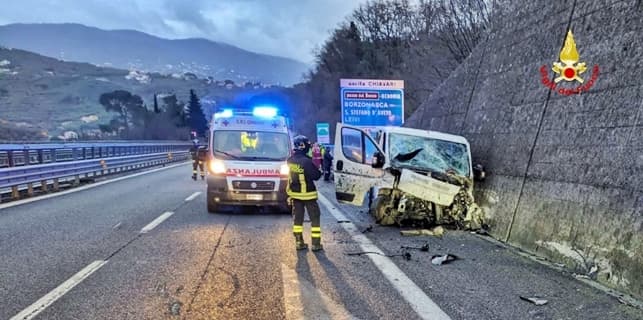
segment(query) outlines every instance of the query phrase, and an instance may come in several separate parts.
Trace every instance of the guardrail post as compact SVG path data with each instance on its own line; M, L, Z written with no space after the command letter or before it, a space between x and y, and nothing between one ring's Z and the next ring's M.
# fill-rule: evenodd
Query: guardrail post
M82 149L82 154L83 160L86 160L87 158L87 150L84 146Z
M59 191L59 180L58 178L54 178L53 181L53 190L55 191Z
M11 190L12 199L14 200L18 200L20 197L18 186L14 186L12 187L11 188L12 192Z
M56 149L51 149L50 152L51 158L51 162L57 162L57 160Z
M15 164L13 157L13 151L7 151L8 163L9 167L13 167Z
M45 163L44 162L43 150L42 149L38 149L37 152L38 163L41 164Z
M28 183L27 188L27 194L29 197L33 196L34 192L33 185L33 183Z
M80 185L80 177L81 176L77 175L74 177L73 186L77 186Z
M30 164L31 163L30 154L28 149L24 149L26 150L23 150L24 160L24 165L26 166Z
M42 180L41 183L41 191L47 193L48 191L48 185L46 180Z

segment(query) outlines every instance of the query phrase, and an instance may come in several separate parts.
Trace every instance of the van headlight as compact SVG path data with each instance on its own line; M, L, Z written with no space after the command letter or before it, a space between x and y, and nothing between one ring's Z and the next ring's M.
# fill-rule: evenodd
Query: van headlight
M288 176L290 172L290 170L288 164L282 164L280 168L280 174L283 176Z
M212 172L214 174L222 174L226 172L225 166L223 161L218 159L213 159L213 160L209 162L209 166L210 172Z

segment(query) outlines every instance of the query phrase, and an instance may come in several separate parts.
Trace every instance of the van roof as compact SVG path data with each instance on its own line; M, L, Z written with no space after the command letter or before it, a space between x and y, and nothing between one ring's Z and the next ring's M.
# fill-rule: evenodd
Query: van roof
M281 116L276 116L271 118L257 117L251 115L247 115L235 115L228 117L217 118L213 116L213 120L211 123L211 131L222 130L256 131L277 132L288 133L288 125L285 117Z
M379 128L384 132L389 133L395 133L426 137L436 139L455 142L467 145L469 145L468 141L462 136L436 131L427 130L405 127L388 126Z

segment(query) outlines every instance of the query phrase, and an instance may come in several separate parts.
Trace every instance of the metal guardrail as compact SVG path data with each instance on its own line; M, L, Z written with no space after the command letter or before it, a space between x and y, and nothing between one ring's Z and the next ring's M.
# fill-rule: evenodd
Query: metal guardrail
M91 159L98 159L122 156L142 154L183 151L187 150L192 145L188 142L89 142L85 143L44 143L22 144L0 144L0 168L31 165L65 161L73 161Z
M53 185L54 191L59 188L59 179L71 178L74 184L79 184L81 177L87 178L101 176L123 171L187 160L190 156L189 151L191 144L183 142L110 142L106 143L77 143L55 144L0 144L0 193L3 189L11 190L12 198L16 199L20 197L19 187L26 187L29 195L33 195L33 184L39 184L42 191L48 191L49 185Z

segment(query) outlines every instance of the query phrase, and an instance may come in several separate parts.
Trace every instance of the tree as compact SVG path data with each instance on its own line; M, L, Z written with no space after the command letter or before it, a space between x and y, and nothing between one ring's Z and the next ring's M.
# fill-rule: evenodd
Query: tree
M171 95L165 96L162 99L164 106L165 111L176 127L186 127L186 117L182 102L179 102L175 94Z
M202 109L200 101L195 92L191 88L190 93L190 98L188 106L188 119L190 128L194 131L196 131L199 136L205 136L208 128L206 119Z
M484 0L435 0L431 2L422 1L422 6L432 6L435 13L436 21L433 29L439 37L448 48L458 63L461 63L472 51L482 38L488 28L489 24L490 11L487 5L488 1Z
M154 113L156 114L160 114L161 112L158 105L157 96L158 95L154 94Z
M140 127L145 124L148 111L143 102L142 98L137 95L132 95L130 92L122 90L118 90L111 92L102 94L99 99L100 104L104 106L105 110L109 112L115 112L119 114L110 123L111 127L118 130L122 127L124 131L124 138L130 138L130 129L133 127Z

